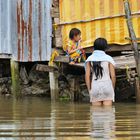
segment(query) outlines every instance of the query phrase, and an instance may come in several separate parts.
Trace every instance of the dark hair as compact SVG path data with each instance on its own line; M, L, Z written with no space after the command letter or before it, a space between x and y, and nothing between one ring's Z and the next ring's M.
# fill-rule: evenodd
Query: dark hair
M94 45L94 50L100 50L104 51L108 48L108 44L106 39L102 38L99 38L95 40Z
M73 28L70 30L69 37L71 40L75 37L73 36L76 36L81 34L81 31L80 30L76 28Z
M100 60L99 62L91 62L91 66L93 71L94 74L95 72L96 79L94 80L99 80L97 79L102 78L103 74L103 69L101 65L101 64Z
M108 45L107 40L103 38L99 38L95 40L94 45L94 50L98 50L105 51L107 49ZM93 72L95 73L96 79L94 80L99 80L97 79L102 78L103 74L103 69L101 65L101 64L100 60L99 62L94 62L96 61L92 62L91 67L92 65Z

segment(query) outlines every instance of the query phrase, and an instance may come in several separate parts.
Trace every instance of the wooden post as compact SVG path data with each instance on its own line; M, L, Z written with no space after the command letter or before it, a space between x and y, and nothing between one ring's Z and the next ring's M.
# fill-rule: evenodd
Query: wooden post
M21 91L20 93L21 90L20 89L19 74L19 66L18 62L11 60L11 72L12 86L12 93L14 98L19 98L17 97L21 96Z
M134 52L134 55L136 63L136 67L138 75L138 80L135 82L137 83L136 88L137 86L136 90L137 89L136 93L137 95L136 94L137 99L137 103L140 103L140 56L138 46L136 35L134 31L133 25L132 22L131 10L130 7L129 2L128 0L124 0L124 5L126 17L127 24L130 38L132 44L132 48Z
M79 96L79 87L80 89L79 81L79 77L73 76L75 77L71 78L69 82L71 83L70 87L72 91L71 100L72 101L78 100Z
M51 96L51 100L54 101L58 100L59 96L59 92L58 83L58 73L56 72L50 72L49 74L50 84Z

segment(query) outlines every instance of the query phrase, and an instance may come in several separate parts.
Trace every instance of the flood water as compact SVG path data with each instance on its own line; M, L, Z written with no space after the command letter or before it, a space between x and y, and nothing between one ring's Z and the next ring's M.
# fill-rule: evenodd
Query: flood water
M22 100L14 100L11 98L0 98L0 140L43 140L90 140L94 139L109 140L126 140L130 139L131 140L140 139L140 105L136 105L135 103L117 103L112 107L93 107L86 103L68 103L66 102L52 103L48 100L44 98L33 98L29 97Z

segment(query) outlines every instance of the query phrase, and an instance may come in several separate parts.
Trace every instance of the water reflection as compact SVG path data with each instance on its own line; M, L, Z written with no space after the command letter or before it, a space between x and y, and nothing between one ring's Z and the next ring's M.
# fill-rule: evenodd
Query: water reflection
M21 140L27 139L32 140L45 140L46 138L50 140L53 138L53 140L55 139L55 117L54 104L51 104L50 101L46 100L36 99L28 98L30 99L20 100L13 100L13 112L14 128L12 134L13 139L17 138Z
M91 118L93 126L92 125L92 130L91 137L95 138L110 139L114 139L115 137L115 107L101 107L97 106L95 107L91 107Z
M88 104L80 103L68 103L64 102L56 103L52 103L48 100L43 98L31 98L27 98L22 100L17 100L2 98L0 98L0 139L13 140L93 140L97 139L106 140L119 140L124 139L122 140L133 139L140 139L140 105L130 104L116 104L115 107L92 107Z

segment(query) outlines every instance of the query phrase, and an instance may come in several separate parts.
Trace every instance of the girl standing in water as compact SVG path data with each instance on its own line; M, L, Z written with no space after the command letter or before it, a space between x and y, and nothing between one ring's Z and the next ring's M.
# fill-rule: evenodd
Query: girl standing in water
M88 57L88 58L86 61L86 72L85 77L86 83L90 96L90 101L92 104L93 105L112 105L112 103L114 100L114 91L116 79L115 70L114 65L115 67L115 63L112 57L106 54L105 51L107 49L108 45L106 39L102 38L99 38L95 40L94 45L94 51L92 55Z

